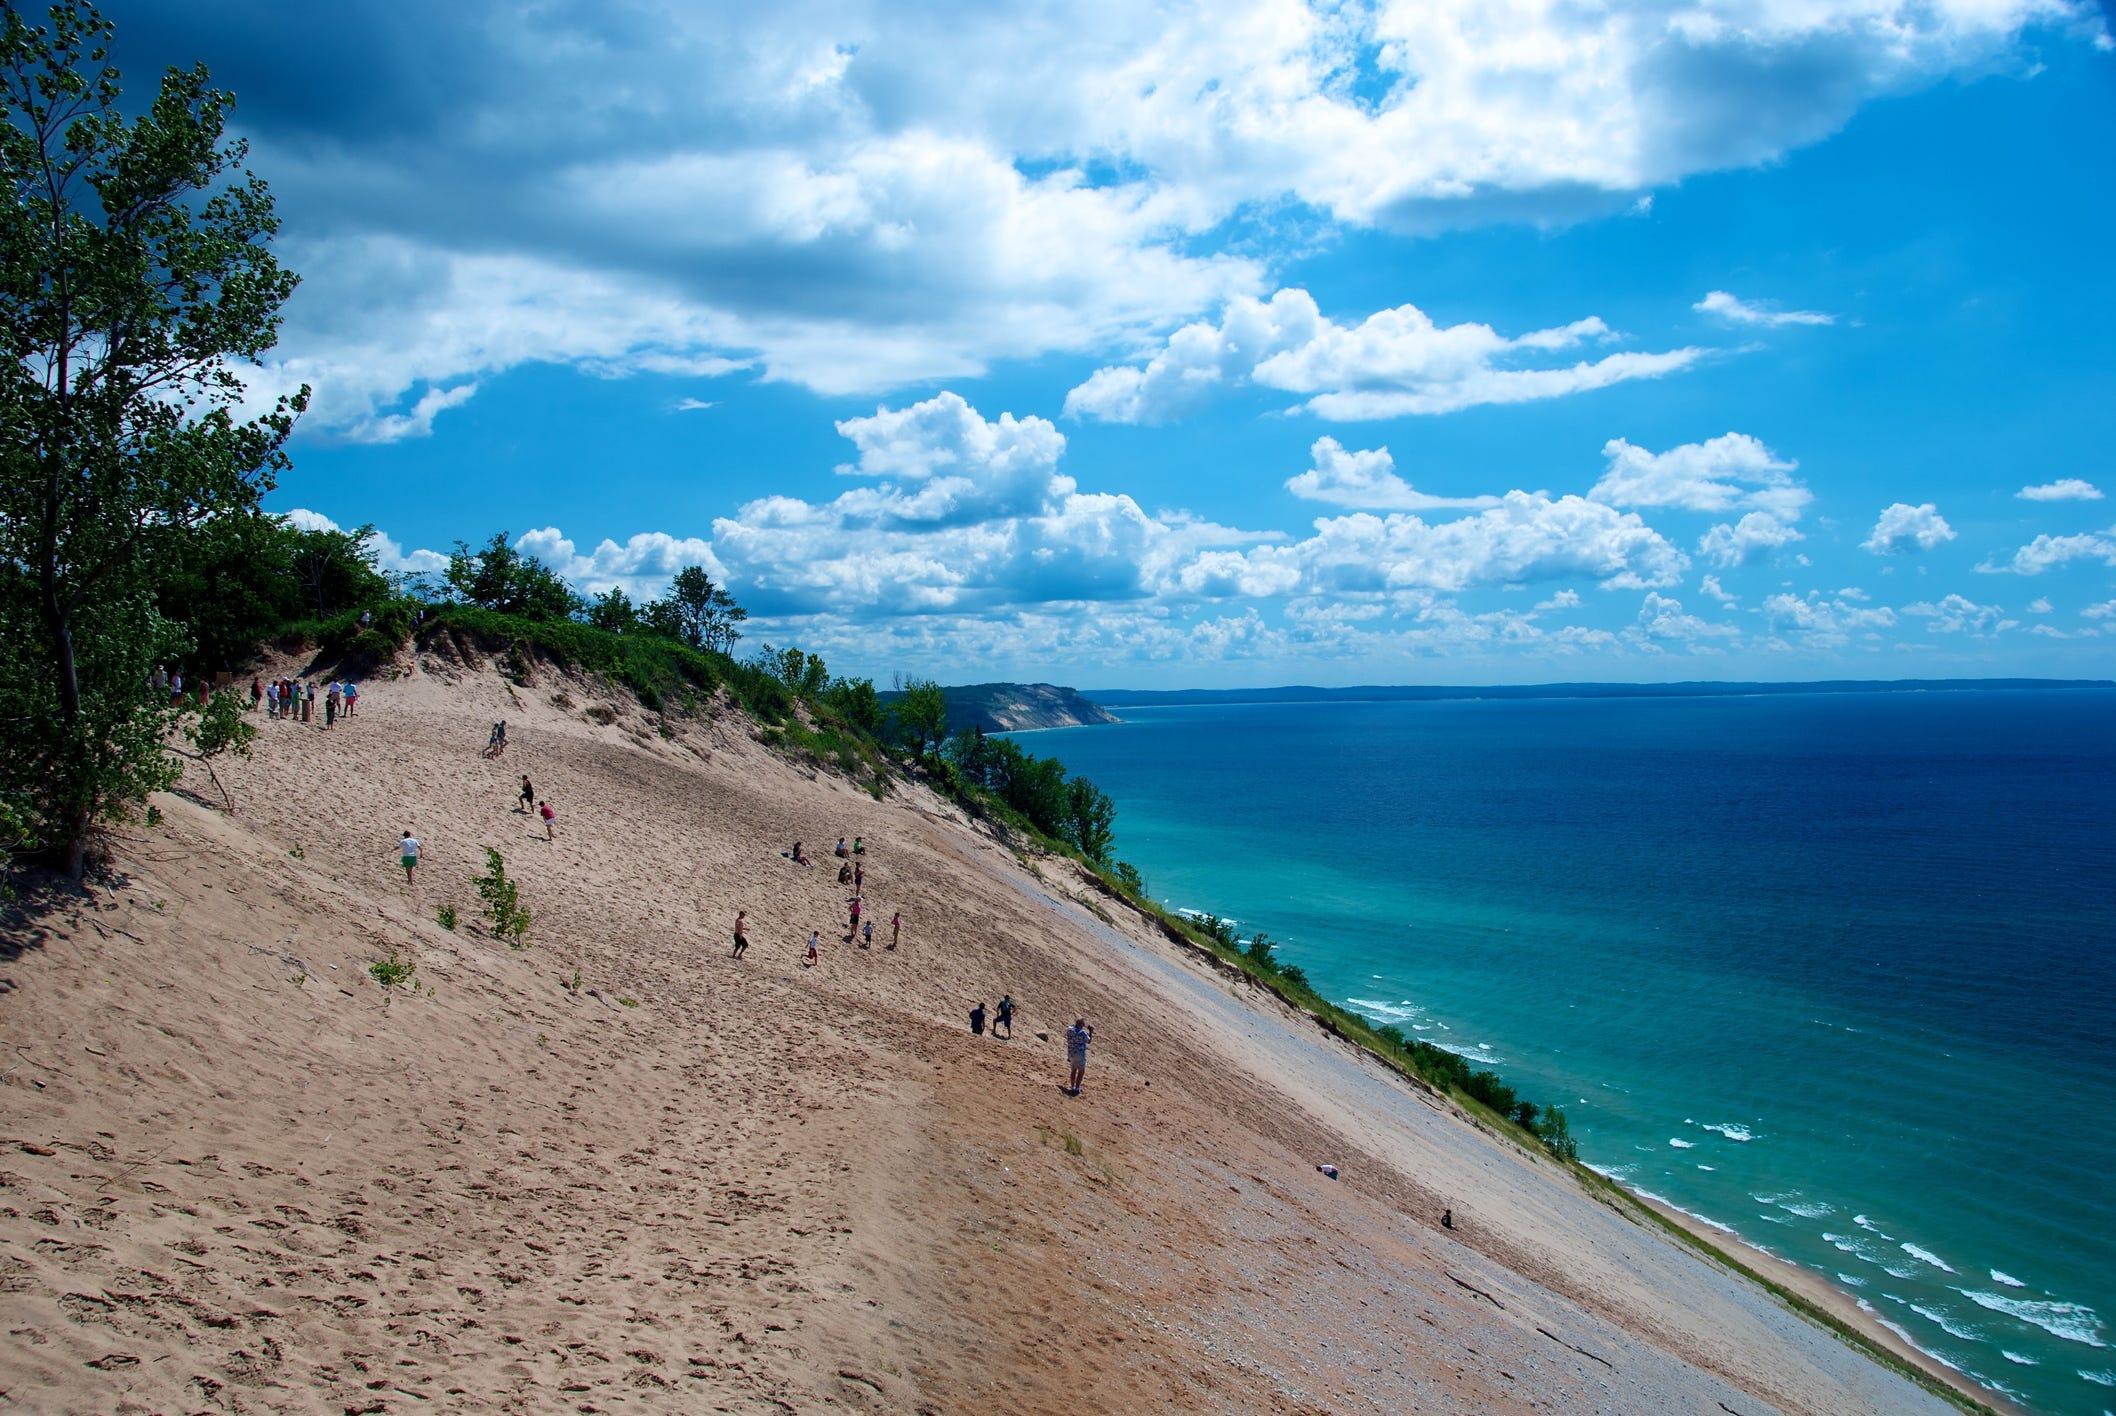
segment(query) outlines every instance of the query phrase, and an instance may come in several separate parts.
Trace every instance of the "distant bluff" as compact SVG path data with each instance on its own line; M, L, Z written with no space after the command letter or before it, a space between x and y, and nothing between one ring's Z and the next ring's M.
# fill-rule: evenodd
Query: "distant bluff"
M991 683L945 688L949 732L973 726L989 733L1116 723L1121 719L1073 689L1049 684Z

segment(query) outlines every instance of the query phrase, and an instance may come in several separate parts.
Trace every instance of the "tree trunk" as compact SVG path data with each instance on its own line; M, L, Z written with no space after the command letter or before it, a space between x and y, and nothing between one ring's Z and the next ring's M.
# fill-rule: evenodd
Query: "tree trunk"
M78 677L68 618L61 606L56 582L47 576L43 586L43 614L52 644L63 732L59 775L72 789L62 791L62 816L58 824L64 837L57 850L68 878L78 883L83 873L90 823L87 803L79 789L86 772L86 749L78 729L81 715Z

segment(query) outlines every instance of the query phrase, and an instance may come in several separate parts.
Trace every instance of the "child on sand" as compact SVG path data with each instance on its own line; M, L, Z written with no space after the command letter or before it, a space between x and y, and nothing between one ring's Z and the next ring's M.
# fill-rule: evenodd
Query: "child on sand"
M863 838L856 836L852 846L852 854L856 856L863 855L864 851Z
M408 887L412 882L415 869L419 861L421 844L408 828L403 833L400 843L401 864L406 875Z
M1065 1035L1070 1073L1067 1091L1069 1095L1079 1097L1087 1057L1088 1047L1093 1035L1093 1029L1087 1025L1084 1018L1076 1018L1076 1022L1067 1029Z
M555 813L547 801L538 801L538 811L544 825L547 841L555 839L554 825L555 821Z
M803 967L811 967L818 963L819 957L819 933L812 930L807 945L806 955L803 961Z
M862 948L872 948L874 927L871 919L862 924Z
M733 958L740 959L746 951L749 944L746 932L746 911L739 909L733 930Z
M790 858L794 863L807 868L812 868L812 862L803 854L803 842L797 841L793 844Z

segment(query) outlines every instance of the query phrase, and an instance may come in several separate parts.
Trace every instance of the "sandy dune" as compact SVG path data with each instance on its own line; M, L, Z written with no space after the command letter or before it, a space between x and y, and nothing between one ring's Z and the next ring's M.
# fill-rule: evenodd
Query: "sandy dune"
M1949 1409L1733 1278L1595 1199L1556 1167L1481 1132L1292 1014L1184 955L1089 889L1063 861L1021 862L923 789L901 785L885 800L767 753L738 714L662 730L631 701L546 669L519 688L471 660L430 656L364 694L359 717L332 728L263 722L254 759L221 767L237 811L166 797L164 824L126 836L117 886L8 925L0 974L0 1405L27 1411L1161 1410L1887 1412ZM849 946L830 844L865 835L870 917L906 916L902 950ZM525 951L483 936L469 880L497 846L536 916ZM1084 1097L1063 1096L1062 1026L1083 1013L1098 1029ZM965 1011L1008 991L1022 1004L1012 1042L969 1036ZM523 771L558 810L557 841L511 807ZM367 966L395 950L419 988L381 989ZM415 889L394 861L405 826L426 844ZM477 752L492 719L507 718L513 747L496 763ZM754 947L733 963L727 930L746 907ZM820 862L802 871L780 855L798 837ZM823 931L821 967L799 967L808 931Z

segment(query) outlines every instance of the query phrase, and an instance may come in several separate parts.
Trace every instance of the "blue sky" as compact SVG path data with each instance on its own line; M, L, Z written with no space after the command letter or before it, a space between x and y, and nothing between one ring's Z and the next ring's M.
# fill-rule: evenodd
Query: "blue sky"
M210 1L113 8L130 73L200 58L239 96L238 124L282 203L282 254L305 278L259 393L305 379L318 390L273 508L379 530L386 561L417 570L452 542L504 530L586 588L652 593L682 564L703 563L758 615L754 637L820 648L838 670L1136 685L2110 674L2116 667L2116 274L2116 60L2101 11L2047 0L1666 3L1628 8L1457 3L972 6L602 4L290 7Z

